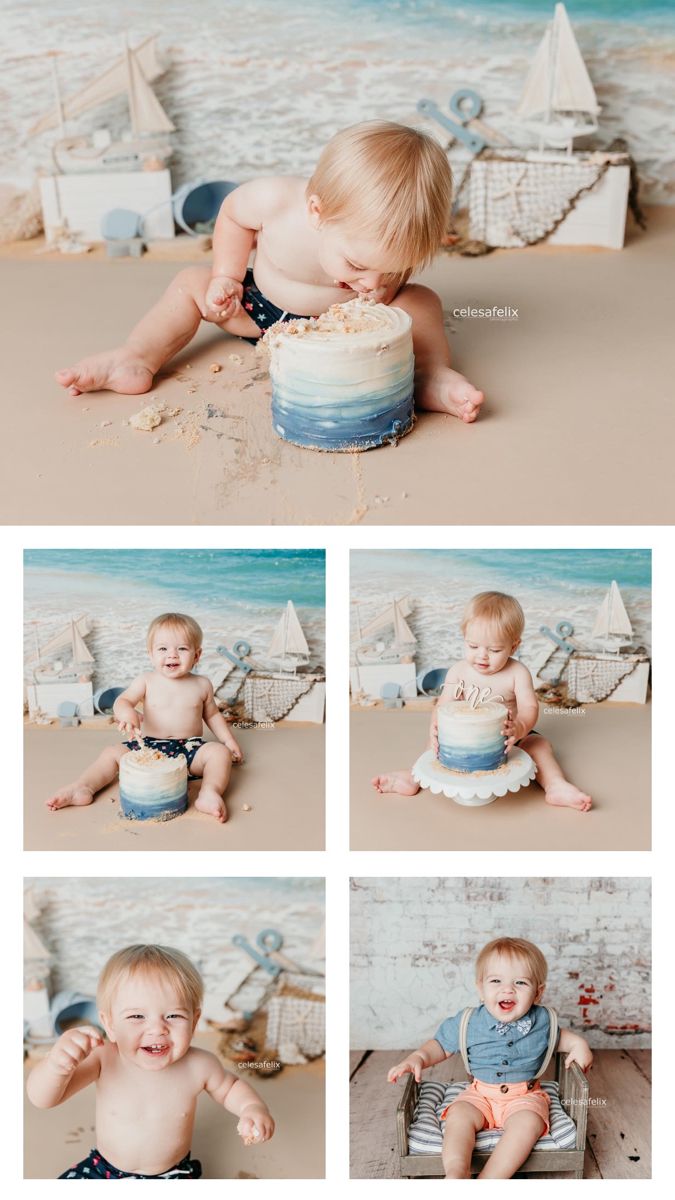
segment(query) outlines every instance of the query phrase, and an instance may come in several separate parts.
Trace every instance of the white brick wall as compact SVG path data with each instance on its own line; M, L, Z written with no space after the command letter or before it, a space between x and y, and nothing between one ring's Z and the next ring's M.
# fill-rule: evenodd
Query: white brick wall
M547 957L549 973L545 1000L557 1009L562 1024L583 1032L592 1047L648 1047L650 1043L650 957L651 923L650 879L643 878L361 878L352 880L351 955L352 1048L388 1049L417 1046L431 1036L444 1017L477 1000L474 979L474 958L485 943L500 935L523 937L536 943Z

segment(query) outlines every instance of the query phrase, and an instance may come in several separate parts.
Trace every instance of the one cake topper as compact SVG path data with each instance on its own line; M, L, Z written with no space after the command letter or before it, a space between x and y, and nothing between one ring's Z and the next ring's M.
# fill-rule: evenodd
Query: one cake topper
M453 698L458 701L463 699L475 710L479 705L494 701L498 701L505 702L502 694L497 693L493 693L491 688L487 686L481 689L476 685L466 686L464 680L458 679L454 686L454 694Z

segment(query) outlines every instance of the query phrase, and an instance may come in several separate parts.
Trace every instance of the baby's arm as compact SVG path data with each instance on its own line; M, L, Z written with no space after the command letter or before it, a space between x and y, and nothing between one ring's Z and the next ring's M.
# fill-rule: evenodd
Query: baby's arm
M228 723L219 710L215 702L213 688L209 680L205 680L206 690L203 712L203 718L208 727L218 740L229 748L234 762L243 763L243 753L237 741L231 731Z
M592 1065L593 1059L593 1054L586 1040L581 1036L566 1029L561 1029L557 1049L566 1054L565 1065L566 1069L575 1061L583 1071L587 1072Z
M262 227L263 217L275 192L276 180L263 178L250 181L240 186L225 198L218 214L213 235L213 255L212 272L205 299L206 309L216 310L222 318L231 318L239 309L243 292L242 285L256 234Z
M223 1068L219 1061L209 1053L208 1073L204 1085L205 1089L214 1100L239 1117L237 1131L247 1145L268 1140L273 1136L275 1124L267 1106L249 1084Z
M528 669L521 663L516 662L513 666L514 680L514 691L516 702L517 714L515 719L510 711L502 731L506 739L506 752L510 750L516 742L528 735L534 727L539 713L539 703L533 686L532 677Z
M50 1108L58 1105L99 1077L101 1068L100 1055L95 1050L103 1044L103 1038L99 1031L91 1027L78 1027L67 1031L59 1038L46 1057L33 1068L27 1082L27 1092L30 1100L37 1108Z
M136 706L145 697L146 689L146 680L144 675L136 678L124 692L118 697L113 706L113 713L118 723L118 727L121 732L126 732L134 736L140 732L142 723L142 715L137 711Z
M388 1082L395 1083L402 1076L408 1073L413 1074L417 1082L421 1082L421 1075L423 1070L445 1060L448 1056L435 1038L429 1041L398 1064L390 1069L387 1078Z

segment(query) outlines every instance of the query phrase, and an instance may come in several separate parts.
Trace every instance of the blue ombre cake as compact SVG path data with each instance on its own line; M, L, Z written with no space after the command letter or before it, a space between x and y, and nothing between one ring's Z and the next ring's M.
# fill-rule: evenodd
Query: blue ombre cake
M496 770L507 761L504 748L505 738L501 731L507 716L507 708L502 704L492 701L474 707L465 700L439 706L437 711L438 725L439 760L446 768L465 773Z
M413 390L414 366L411 319L402 309L356 298L346 303L334 305L322 317L292 320L272 327L264 337L270 352L273 425L279 437L304 447L330 451L360 451L395 442L411 430L414 422Z
M172 759L156 750L144 749L127 752L121 757L119 778L121 810L126 818L136 820L168 820L186 811L188 796L188 773L186 759L181 755Z

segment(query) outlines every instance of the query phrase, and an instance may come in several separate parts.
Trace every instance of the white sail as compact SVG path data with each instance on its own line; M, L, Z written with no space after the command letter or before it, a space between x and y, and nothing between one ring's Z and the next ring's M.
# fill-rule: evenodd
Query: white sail
M599 609L591 636L598 639L615 638L632 638L633 634L632 626L624 605L617 583L613 581Z
M412 611L412 606L407 596L387 604L386 609L381 612L374 618L364 626L361 632L363 638L369 638L383 631L393 624L394 620L393 607L396 606L401 617L404 618L408 617Z
M83 664L94 663L95 660L73 622L72 629L72 646L73 662L77 664Z
M74 634L78 635L80 639L88 636L92 629L92 623L85 615L71 623L40 647L39 653L30 661L36 661L46 656L74 645ZM76 661L94 661L91 657ZM85 650L88 656L90 651L84 646Z
M411 646L416 644L417 640L404 618L396 601L393 606L394 610L394 645L398 647Z
M154 94L134 53L129 51L129 64L131 79L131 83L129 91L129 104L132 117L132 126L134 134L168 133L176 129Z
M553 22L547 29L537 51L516 113L521 117L550 116L556 112L597 114L600 110L592 84L564 5L558 2L555 7Z
M47 964L51 957L49 950L47 949L39 936L31 926L26 919L24 919L23 930L23 946L24 962L31 960L44 960Z
M125 53L105 72L91 81L76 93L61 102L61 112L63 119L70 119L99 106L120 95L129 94L129 71ZM134 65L134 71L141 75L147 91L152 91L147 86L162 74L164 69L156 53L154 34L129 53ZM60 116L57 106L35 123L29 132L29 137L60 126ZM168 132L175 129L153 93L153 99L159 111L155 117L163 123L148 128L146 132Z
M268 652L268 658L281 658L287 655L300 656L309 656L309 649L293 603L289 599L286 609L275 630Z

